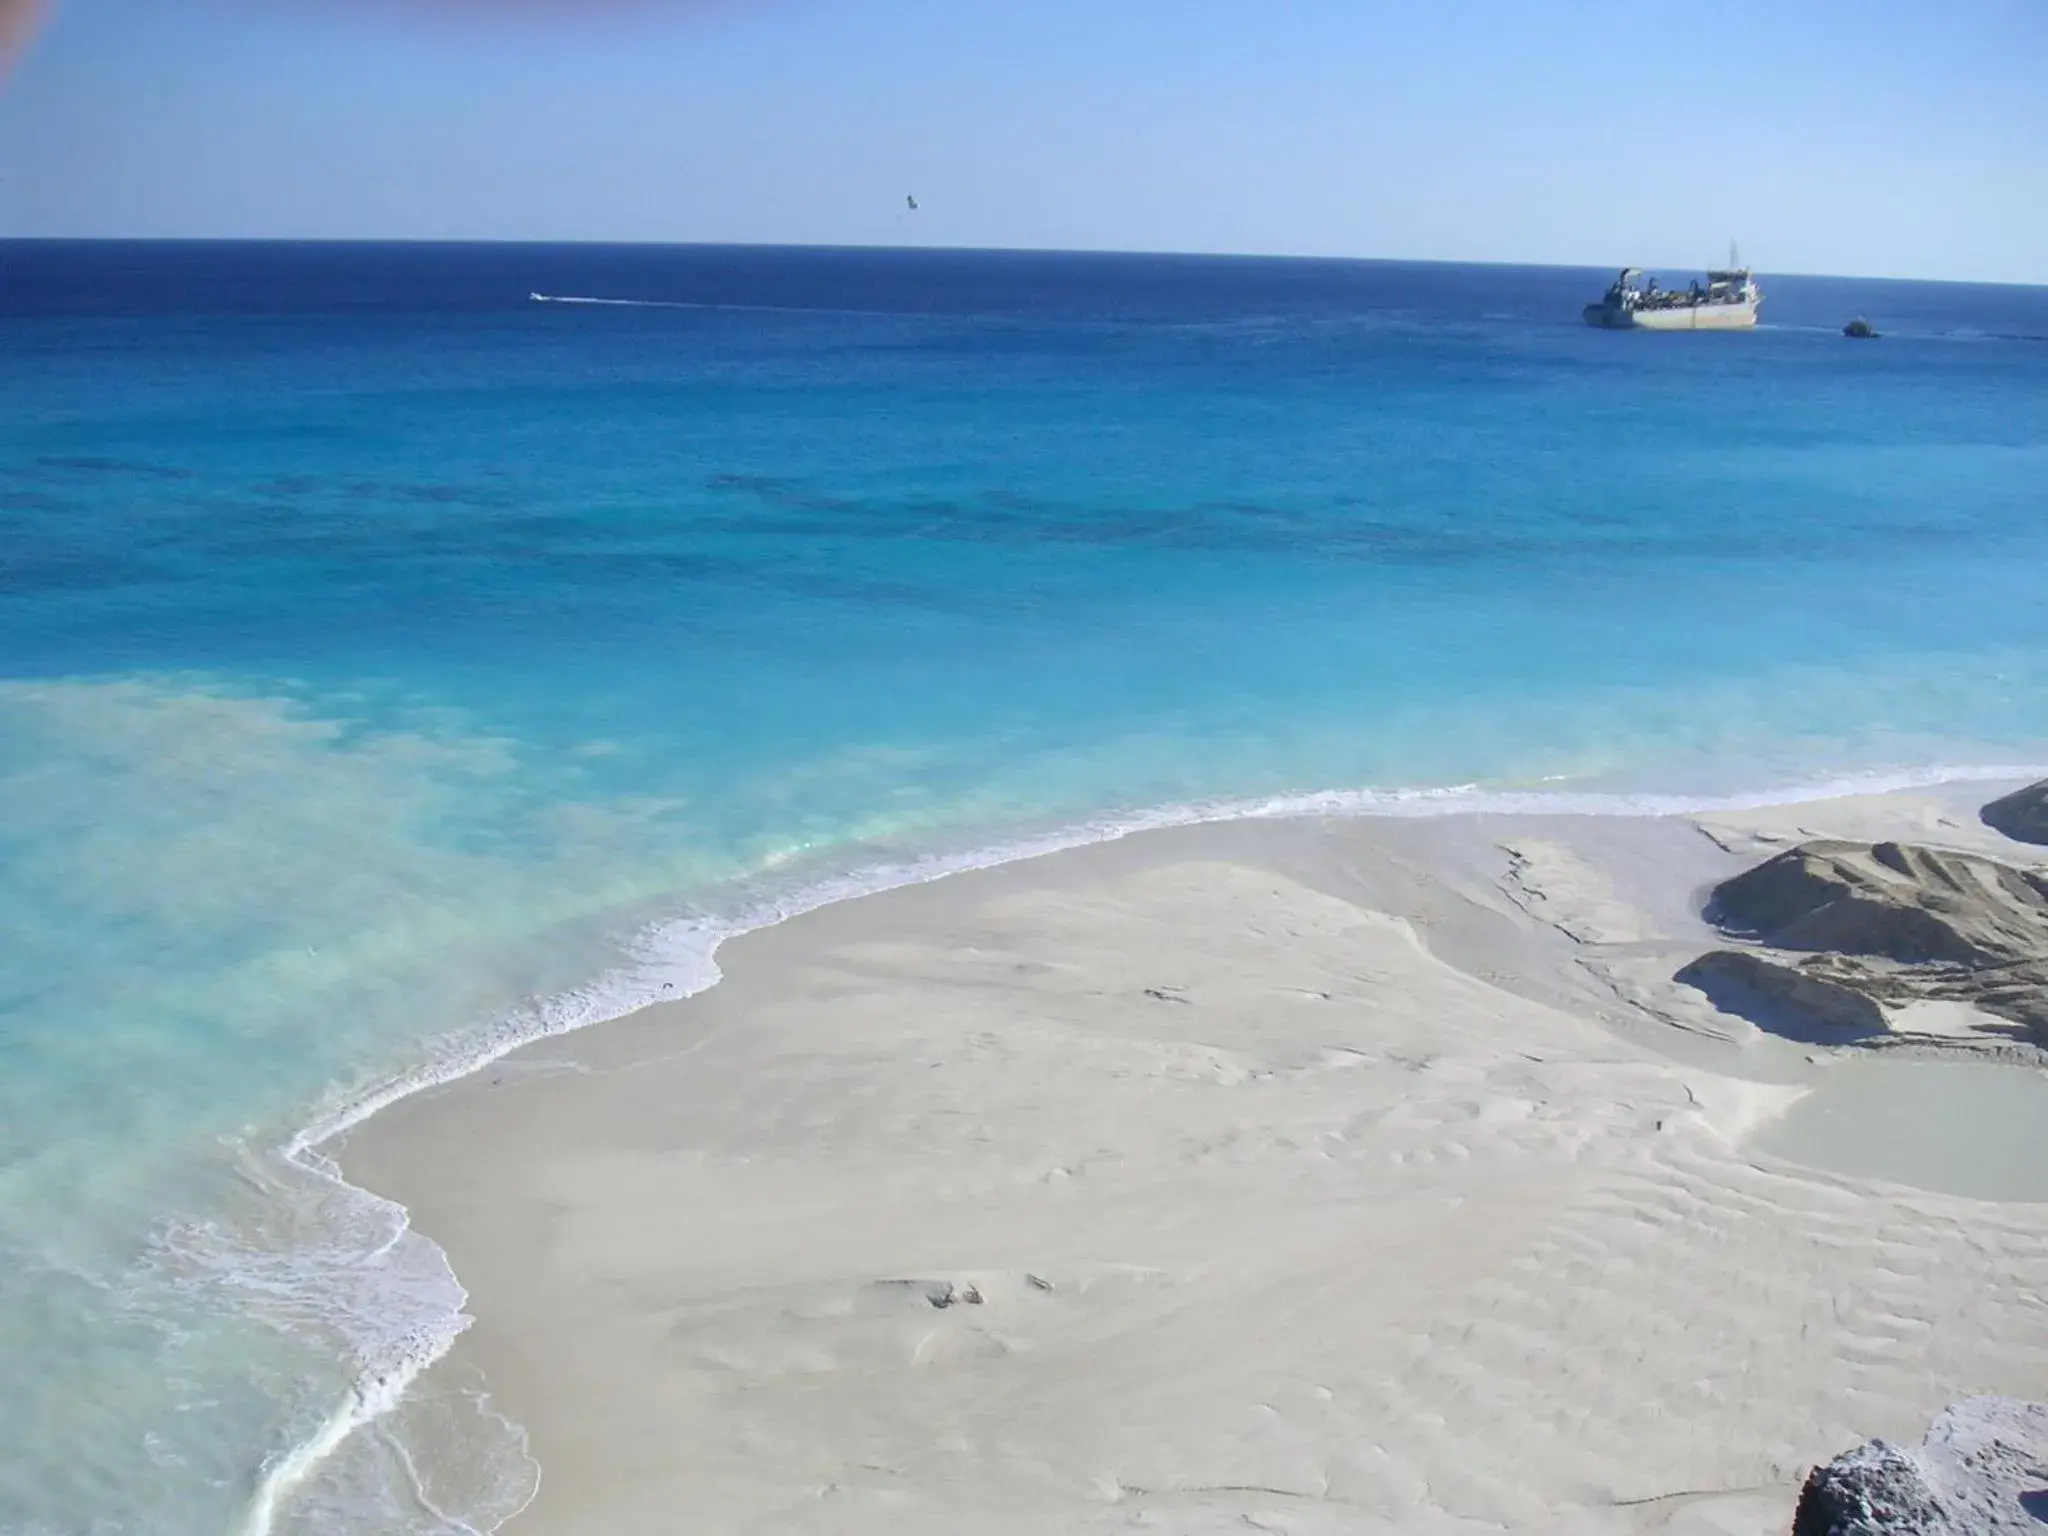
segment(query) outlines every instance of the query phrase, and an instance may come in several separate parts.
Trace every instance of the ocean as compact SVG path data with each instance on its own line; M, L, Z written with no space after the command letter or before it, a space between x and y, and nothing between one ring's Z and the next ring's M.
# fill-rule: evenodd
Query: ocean
M487 1532L522 1502L535 1472L483 1383L415 1378L460 1326L460 1280L396 1208L339 1180L320 1142L375 1104L530 1038L706 985L718 935L864 889L1156 822L1319 809L1422 813L1494 803L1621 811L2028 770L2048 756L2048 290L1770 276L1757 332L1662 337L1593 331L1577 318L1610 271L1287 260L857 250L18 243L0 243L0 1371L0 1529L17 1533ZM1860 312L1884 338L1840 336Z

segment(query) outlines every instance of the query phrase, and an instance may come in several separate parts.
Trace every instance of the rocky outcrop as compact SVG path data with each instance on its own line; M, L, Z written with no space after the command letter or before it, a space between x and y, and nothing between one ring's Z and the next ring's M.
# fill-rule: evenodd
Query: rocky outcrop
M1825 1028L1883 1028L1881 1007L1873 1020L1842 995L1845 990L1883 1007L1922 1001L1963 1002L2013 1025L2007 1032L2048 1047L2048 877L1977 855L1892 842L1870 844L1818 839L1783 853L1717 887L1707 913L1717 925L1762 947L1717 952L1688 967L1679 977L1714 995L1714 986L1748 988Z
M1941 963L1977 967L2048 957L2048 878L1983 857L1893 842L1870 844L1814 840L1721 884L1709 912L1716 921L1779 949L1834 952L1907 964Z
M1919 1447L1908 1449L1876 1439L1813 1470L1803 1486L1792 1528L1793 1536L2005 1536L2005 1532L2037 1536L2048 1527L2048 1405L1996 1398L1974 1398L1949 1406L1934 1421Z
M1981 808L1980 817L1986 825L2013 840L2040 845L2048 845L2048 780L2042 780L1993 801Z
M1888 1024L1882 1007L1870 997L1852 987L1800 970L1796 964L1770 958L1755 951L1717 950L1702 956L1678 972L1676 979L1703 992L1720 1007L1747 1016L1774 1015L1790 1026L1782 1032L1801 1034L1812 1028L1823 1039L1830 1036L1853 1037L1884 1033Z

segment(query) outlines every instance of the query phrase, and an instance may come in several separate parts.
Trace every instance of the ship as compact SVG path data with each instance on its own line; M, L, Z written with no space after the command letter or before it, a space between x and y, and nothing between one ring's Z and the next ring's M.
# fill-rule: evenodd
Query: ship
M1731 244L1729 266L1707 271L1705 285L1695 278L1684 291L1661 289L1654 277L1645 279L1640 269L1624 268L1599 303L1584 306L1584 320L1600 328L1660 330L1738 329L1755 327L1763 295L1752 271L1740 264L1738 253Z

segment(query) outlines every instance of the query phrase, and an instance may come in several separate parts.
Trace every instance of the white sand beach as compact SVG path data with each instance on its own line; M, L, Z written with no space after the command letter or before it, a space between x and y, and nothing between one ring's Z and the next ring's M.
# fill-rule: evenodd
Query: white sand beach
M543 1477L517 1536L666 1533L1554 1532L1784 1533L1804 1469L1873 1434L1912 1440L1939 1406L1970 1391L2040 1396L2048 1379L2048 1206L1869 1181L1760 1150L1756 1134L1833 1072L1921 1070L1912 1052L1838 1053L1766 1036L1670 978L1717 939L1696 914L1709 886L1803 836L1896 836L2028 858L1974 819L1982 792L1959 788L1692 818L1484 816L1241 823L1160 831L834 905L726 945L710 992L528 1048L473 1077L382 1111L338 1148L350 1177L405 1203L469 1289L475 1323L439 1370L481 1375L496 1406L526 1428Z

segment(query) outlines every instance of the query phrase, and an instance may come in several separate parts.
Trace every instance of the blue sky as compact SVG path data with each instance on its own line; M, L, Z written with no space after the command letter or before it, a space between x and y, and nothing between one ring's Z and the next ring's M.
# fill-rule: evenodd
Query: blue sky
M1337 0L710 0L689 4L492 6L403 0L66 0L0 90L0 234L692 240L1200 250L1687 267L1718 260L1732 235L1761 269L2048 282L2048 5L2036 0L1739 5Z

